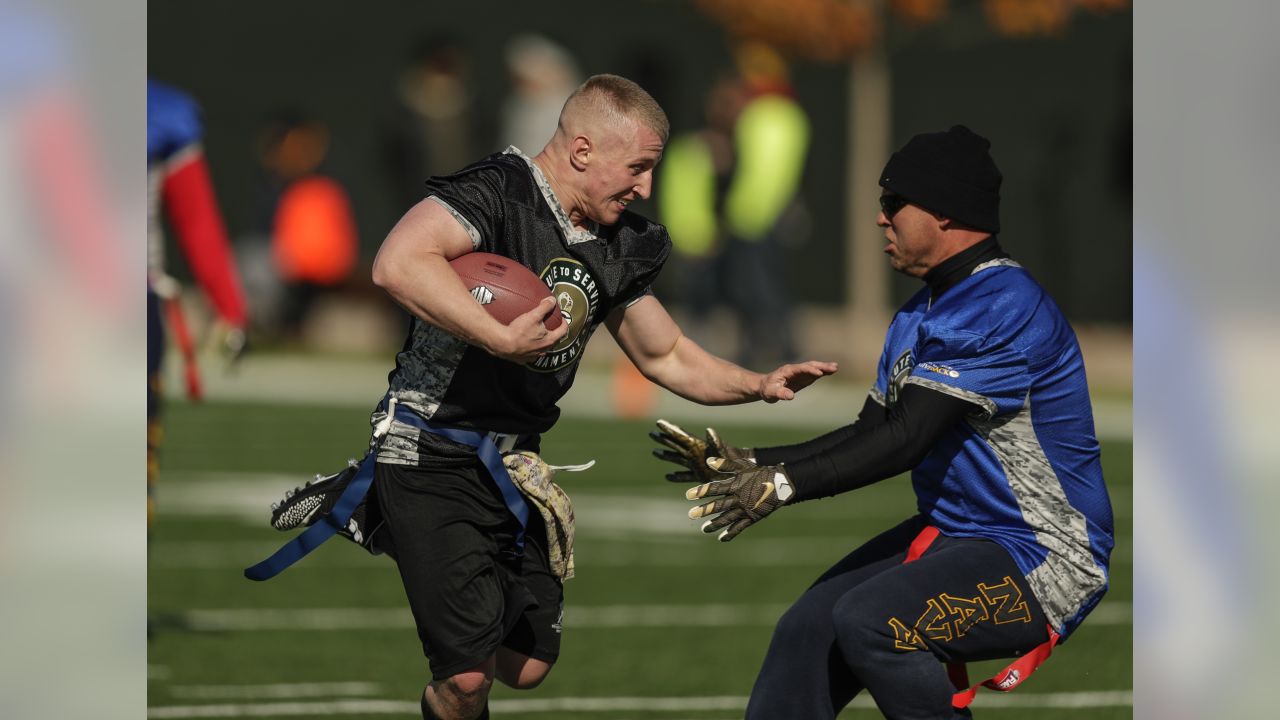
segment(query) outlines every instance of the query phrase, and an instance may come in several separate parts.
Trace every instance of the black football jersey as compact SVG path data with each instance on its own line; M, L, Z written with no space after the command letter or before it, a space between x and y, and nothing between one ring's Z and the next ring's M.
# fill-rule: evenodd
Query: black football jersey
M409 334L388 380L391 395L427 419L445 426L532 435L548 431L560 416L556 404L572 384L587 341L611 311L651 293L651 285L670 252L671 243L665 228L627 210L615 225L597 227L593 233L574 227L538 167L514 147L447 176L427 180L427 196L449 210L469 234L476 250L513 258L540 276L550 289L570 330L542 359L523 365L500 359L416 317L411 318ZM456 456L474 452L396 422L378 452L381 463L420 464L426 456ZM383 413L375 412L371 421L380 422Z

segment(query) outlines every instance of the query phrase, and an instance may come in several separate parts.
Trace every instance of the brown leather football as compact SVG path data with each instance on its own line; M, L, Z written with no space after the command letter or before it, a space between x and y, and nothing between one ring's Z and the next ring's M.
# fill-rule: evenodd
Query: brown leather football
M550 290L538 276L515 260L491 253L471 252L450 261L450 266L457 273L473 296L495 319L504 324L508 324L517 317L532 310L545 298L551 296ZM563 321L559 308L554 308L543 321L547 330L555 330Z

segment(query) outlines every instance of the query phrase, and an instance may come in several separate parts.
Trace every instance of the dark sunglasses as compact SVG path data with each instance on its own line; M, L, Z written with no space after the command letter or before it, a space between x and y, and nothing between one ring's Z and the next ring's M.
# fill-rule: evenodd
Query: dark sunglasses
M892 194L887 195L881 195L879 198L879 203L883 213L887 219L892 219L897 212L911 202L900 195Z

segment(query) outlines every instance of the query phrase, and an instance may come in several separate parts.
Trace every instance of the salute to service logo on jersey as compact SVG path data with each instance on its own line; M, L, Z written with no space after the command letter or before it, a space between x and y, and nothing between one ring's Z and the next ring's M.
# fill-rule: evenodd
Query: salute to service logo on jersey
M599 285L581 262L567 258L555 258L540 275L556 300L563 319L568 326L567 334L542 357L526 366L539 372L554 372L579 359L589 336L585 331L590 325L600 301Z

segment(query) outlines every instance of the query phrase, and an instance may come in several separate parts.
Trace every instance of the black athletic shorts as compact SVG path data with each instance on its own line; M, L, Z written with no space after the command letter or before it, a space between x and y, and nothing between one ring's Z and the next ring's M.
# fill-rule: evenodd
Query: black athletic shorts
M513 555L517 523L485 467L478 461L461 466L419 467L377 463L373 490L391 542L422 645L435 680L441 680L479 665L501 646L551 664L558 658L563 604L562 584L550 569L543 521L536 508L530 507L523 557Z

